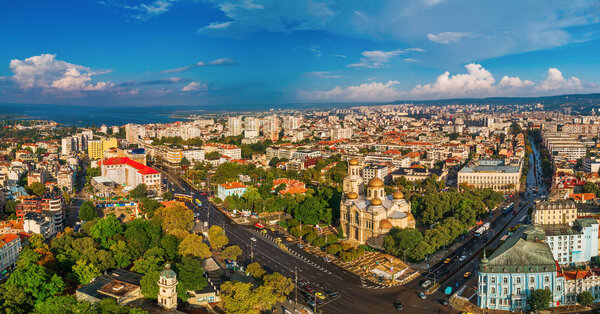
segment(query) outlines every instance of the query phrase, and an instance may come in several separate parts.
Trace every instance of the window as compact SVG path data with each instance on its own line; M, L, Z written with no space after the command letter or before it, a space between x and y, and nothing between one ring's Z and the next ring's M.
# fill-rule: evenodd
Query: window
M490 282L491 284L495 284L496 282L496 278L494 277L490 277Z
M508 283L508 278L507 277L503 277L503 283L506 284Z
M530 283L533 283L531 284L535 283L535 277L530 277Z
M491 294L495 294L496 292L496 288L495 287L491 287L490 290L490 292Z
M557 285L556 288L557 291L561 291L561 286L559 285Z
M491 305L495 306L496 302L496 299L492 298L491 300L490 298L490 305Z
M507 288L503 288L502 292L503 290L502 294L503 292L503 295L507 295Z
M519 295L521 294L521 288L516 288L516 294Z
M520 284L521 282L521 277L516 277L515 280L517 284Z

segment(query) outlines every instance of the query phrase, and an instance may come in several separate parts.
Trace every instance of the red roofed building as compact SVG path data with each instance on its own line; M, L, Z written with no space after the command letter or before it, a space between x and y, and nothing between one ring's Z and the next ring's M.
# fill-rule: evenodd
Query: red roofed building
M17 260L22 246L20 237L16 234L7 234L0 236L0 271L2 271L9 267L13 267Z
M150 167L144 165L126 157L114 157L101 161L101 175L109 178L119 184L129 186L134 188L140 184L146 184L149 190L160 191L161 189L161 173Z
M274 190L279 186L284 184L284 188L278 192L282 195L287 194L298 194L305 193L306 191L305 185L303 182L291 179L284 178L280 178L278 179L274 179L273 182L273 186L272 190Z
M235 181L231 182L219 184L217 196L222 200L225 200L226 197L235 195L238 196L242 196L245 192L247 187L242 183L240 182Z

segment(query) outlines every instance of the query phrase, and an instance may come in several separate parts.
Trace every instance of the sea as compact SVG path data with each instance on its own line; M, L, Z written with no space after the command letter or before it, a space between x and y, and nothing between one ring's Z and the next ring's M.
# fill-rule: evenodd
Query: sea
M0 104L0 119L37 119L54 121L64 125L89 126L99 126L105 123L107 126L122 125L129 123L143 124L156 123L166 123L184 120L191 115L199 115L212 113L266 111L272 109L293 109L322 108L333 106L326 104L307 104L257 105L204 106L200 107L190 106L175 106L171 105L142 107L138 106L105 107L99 106L56 105L50 104Z

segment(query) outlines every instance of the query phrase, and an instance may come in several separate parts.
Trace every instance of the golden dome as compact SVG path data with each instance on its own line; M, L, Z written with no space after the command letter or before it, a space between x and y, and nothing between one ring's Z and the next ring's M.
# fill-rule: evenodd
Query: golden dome
M354 159L352 159L349 161L349 165L359 165L359 164L358 160Z
M354 192L351 192L347 194L347 198L350 199L358 199L359 195L358 194Z
M375 198L371 199L371 205L375 205L375 206L379 205L383 204L382 203L381 199L377 198Z
M384 219L379 222L379 228L382 229L389 229L393 228L393 226L389 220L385 219Z
M372 179L368 182L368 187L379 188L377 187L382 187L384 186L384 182L380 179L376 177Z
M404 197L403 193L399 191L395 191L397 192L394 192L392 196L394 197L392 198L396 200L399 199L403 199Z

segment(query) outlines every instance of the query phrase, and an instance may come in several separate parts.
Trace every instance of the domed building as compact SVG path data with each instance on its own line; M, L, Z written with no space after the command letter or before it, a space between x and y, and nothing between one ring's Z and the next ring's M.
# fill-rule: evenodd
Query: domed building
M354 159L349 161L348 174L344 179L343 187L344 195L341 202L340 211L340 222L345 237L378 248L382 248L385 236L393 227L404 228L415 228L415 220L411 212L410 203L404 199L404 195L400 192L396 192L391 195L386 195L384 182L378 178L373 178L368 182L365 190L363 180L360 174L360 164Z

